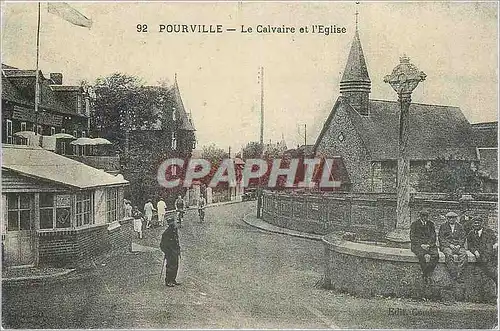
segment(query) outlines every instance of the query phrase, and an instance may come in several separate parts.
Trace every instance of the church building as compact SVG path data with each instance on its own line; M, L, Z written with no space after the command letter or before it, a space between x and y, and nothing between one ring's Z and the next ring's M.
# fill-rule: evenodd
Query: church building
M331 111L314 146L315 156L330 157L340 157L344 163L350 183L350 190L357 192L396 192L400 103L396 100L392 101L370 99L371 82L357 27L340 85L340 94ZM410 122L408 146L410 162L410 179L411 191L428 192L455 192L460 191L476 192L481 190L480 178L477 174L479 167L479 156L474 137L475 133L472 126L458 107L416 103L412 103L409 110ZM400 61L410 61L405 56ZM456 173L459 177L449 178Z

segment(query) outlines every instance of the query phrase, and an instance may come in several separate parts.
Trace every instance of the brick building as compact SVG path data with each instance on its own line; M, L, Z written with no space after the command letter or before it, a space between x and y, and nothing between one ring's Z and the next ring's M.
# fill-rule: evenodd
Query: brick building
M67 133L77 137L88 137L90 110L90 98L87 90L80 86L73 86L63 85L63 75L59 73L50 73L49 78L45 77L41 71L39 72L40 82L40 96L39 111L36 115L34 110L36 70L24 70L2 64L2 143L20 143L14 133L22 131L33 131L41 135L50 136L56 133Z
M39 147L32 146L6 145L2 148L2 234L3 266L24 265L76 265L85 261L110 249L129 249L133 232L130 218L125 218L123 200L124 190L128 183L121 175L115 176Z
M400 105L397 101L375 100L369 98L371 83L360 40L358 31L356 30L343 76L340 83L340 94L314 146L314 151L316 155L341 157L348 173L352 192L395 192L396 186ZM472 171L472 177L476 176L480 160L478 156L474 130L458 107L412 103L409 110L410 122L408 145L410 164L410 183L413 191L439 191L435 178L434 170L444 166L457 167L465 173Z

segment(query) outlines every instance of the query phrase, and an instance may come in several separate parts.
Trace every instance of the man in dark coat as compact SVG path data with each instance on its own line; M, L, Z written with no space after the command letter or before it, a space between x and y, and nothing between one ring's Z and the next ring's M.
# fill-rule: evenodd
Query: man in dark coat
M468 243L468 248L476 257L477 264L486 275L497 283L498 247L497 237L494 231L484 226L484 221L480 218L474 218L472 226L472 230L468 233L467 239Z
M180 250L179 239L178 235L177 224L173 218L169 218L167 221L168 225L167 229L163 232L160 244L160 247L164 254L164 258L166 262L166 268L165 285L170 287L174 287L176 285L181 285L176 280L178 269L178 264L180 256Z
M458 221L458 214L452 212L446 213L446 222L441 225L438 233L439 245L440 250L444 253L446 265L451 278L456 281L461 281L461 276L464 266L467 262L467 254L465 247L466 234L464 228Z
M410 232L411 250L418 258L422 270L424 283L429 283L432 274L435 268L439 258L439 255L436 244L436 235L434 223L428 219L429 214L426 210L419 213L419 219L411 224Z

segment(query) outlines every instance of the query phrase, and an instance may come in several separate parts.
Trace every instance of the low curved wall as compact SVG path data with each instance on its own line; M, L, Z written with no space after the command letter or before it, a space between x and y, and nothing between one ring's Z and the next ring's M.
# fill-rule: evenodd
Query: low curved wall
M449 277L444 262L444 256L440 251L440 259L432 277L435 285L429 287L422 284L421 270L416 257L409 249L385 247L343 240L339 235L331 234L323 238L325 253L325 287L363 297L383 296L419 298L423 296L430 297L437 300L442 299L474 301L494 300L496 291L494 282L486 277L476 265L474 256L469 252L468 263L464 271L464 284L460 285L454 284Z
M263 207L262 214L265 221L274 225L304 232L319 234L325 234L340 230L368 234L373 238L383 239L387 233L395 229L396 219L396 195L389 193L356 193L348 192L344 193L312 194L296 194L265 191L263 195ZM430 217L436 224L437 229L441 223L439 215L445 215L448 211L461 212L467 211L470 216L480 216L488 220L489 227L496 231L497 227L498 212L497 202L487 201L445 201L445 194L431 194L420 193L413 194L410 203L412 221L416 220L420 211L426 208L430 213Z

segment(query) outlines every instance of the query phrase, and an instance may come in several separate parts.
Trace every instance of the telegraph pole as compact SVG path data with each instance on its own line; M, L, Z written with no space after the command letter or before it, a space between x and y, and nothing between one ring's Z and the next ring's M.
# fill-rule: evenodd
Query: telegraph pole
M261 155L261 159L263 156L264 146L263 142L264 136L263 137L264 127L264 83L263 85L264 79L264 67L261 67L260 70L261 95L261 105L260 128L260 139ZM257 191L257 218L261 218L262 216L261 210L262 208L262 188L261 177L259 177L259 185Z
M307 144L307 126L308 125L304 124L304 146L308 145Z

